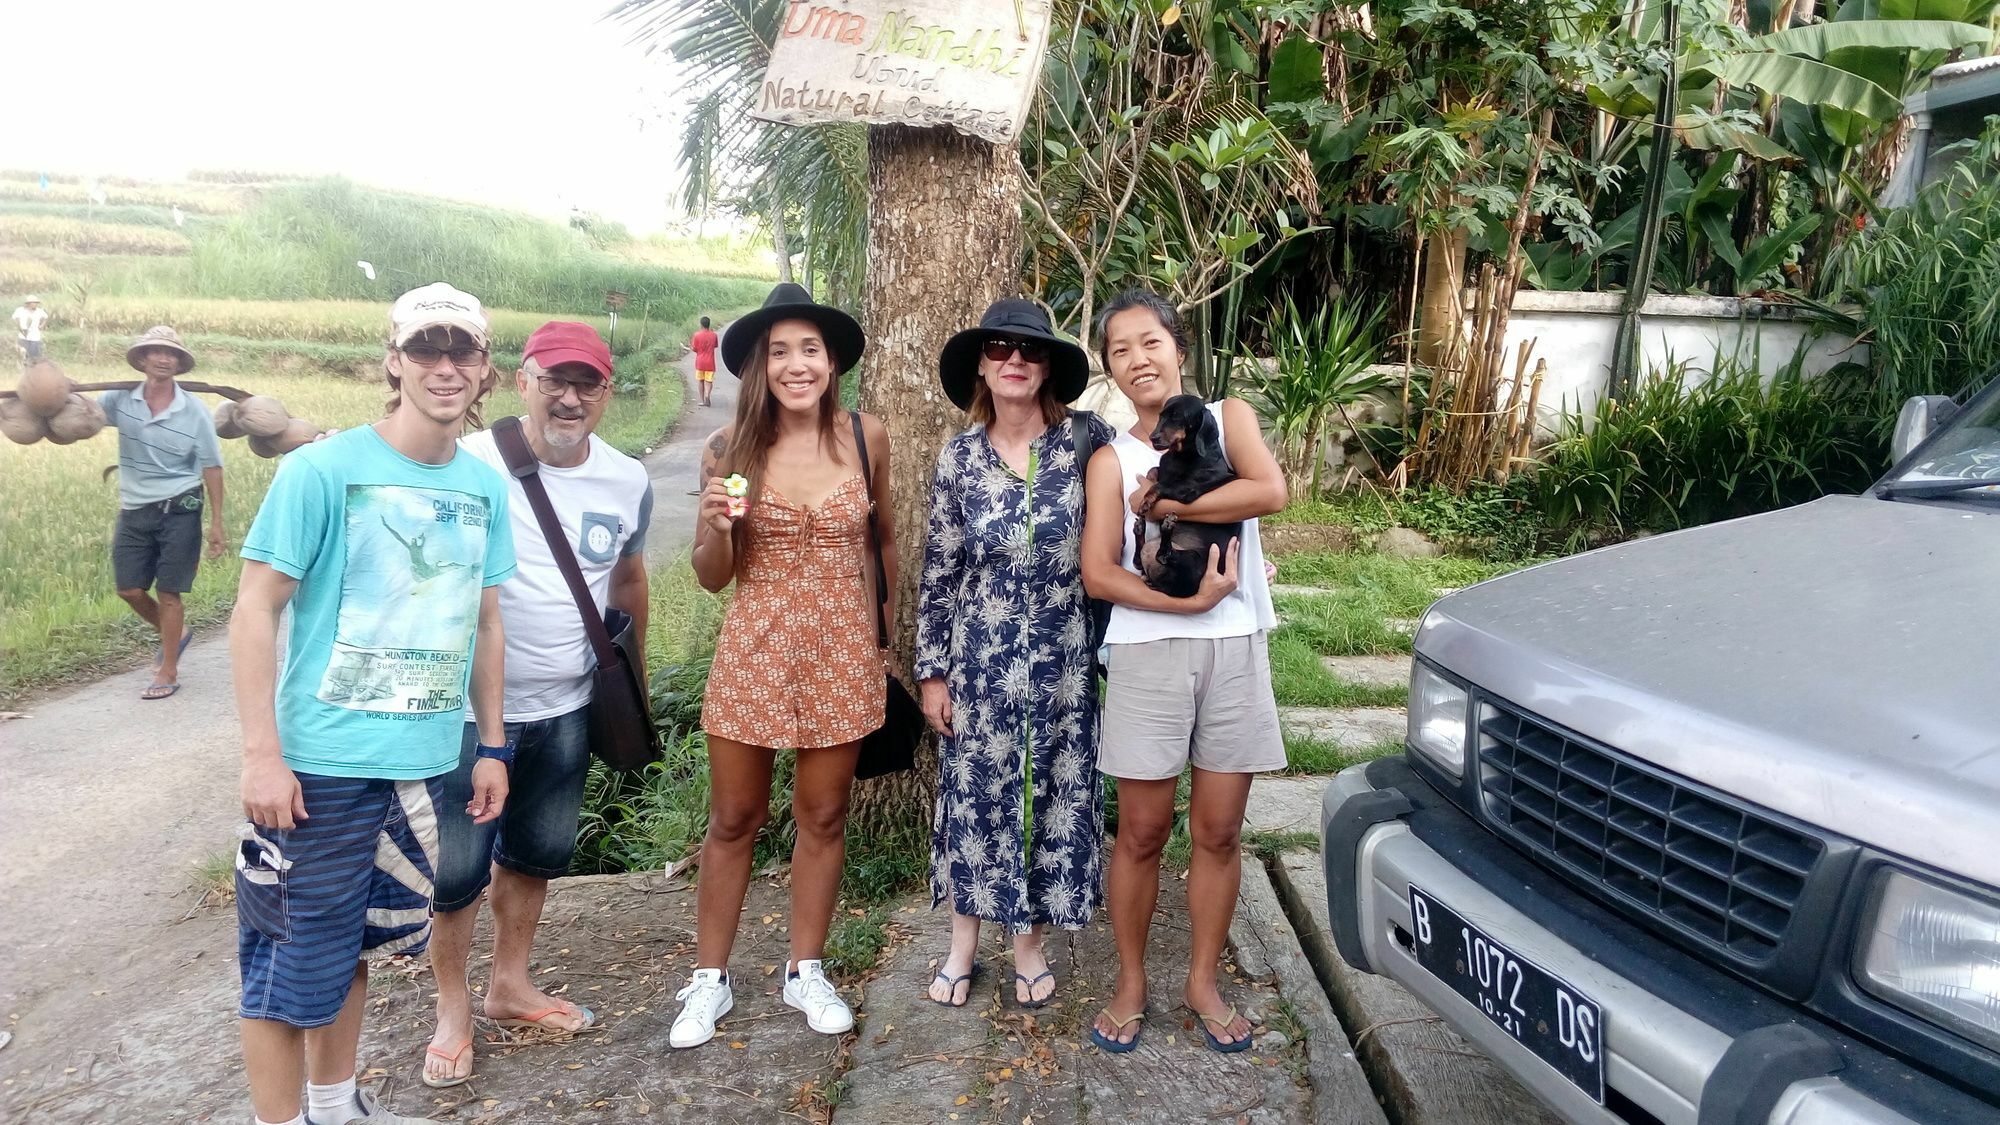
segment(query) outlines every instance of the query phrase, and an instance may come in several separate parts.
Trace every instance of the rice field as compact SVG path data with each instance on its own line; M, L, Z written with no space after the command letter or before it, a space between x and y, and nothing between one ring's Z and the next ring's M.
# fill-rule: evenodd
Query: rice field
M68 294L43 294L52 332L76 326L80 321L105 334L137 335L152 325L171 324L181 333L380 347L388 336L388 311L393 293L381 300L257 301L177 297L90 297L81 301ZM532 330L554 317L549 313L488 309L495 351L518 352ZM622 317L615 351L626 355L638 346L639 317ZM609 331L608 317L561 314L563 318L591 324L604 334Z
M253 193L245 189L213 184L160 184L109 179L100 181L106 206L149 206L163 208L177 205L187 212L207 214L228 214L243 211L254 198ZM53 179L46 190L41 189L35 177L0 173L0 200L96 205L86 185L80 182L63 182Z
M159 227L94 221L31 213L0 213L0 245L57 250L74 254L125 254L178 255L190 253L193 245L186 236L174 230Z
M109 554L110 535L117 508L116 484L100 474L116 461L115 432L108 430L94 439L68 446L0 444L0 642L0 705L15 702L30 693L130 665L151 648L151 634L114 593ZM204 560L189 602L189 620L198 626L217 627L228 613L242 562L235 556L278 463L254 455L243 441L224 441L225 523L232 553L217 561ZM378 419L386 396L381 384L325 375L202 370L205 379L279 397L294 414L328 426L351 427ZM641 389L619 391L598 432L610 443L635 454L654 442L680 412L682 389L677 367L661 362ZM121 366L77 364L66 369L78 382L130 378L133 372ZM505 378L484 410L488 419L520 411L520 399Z

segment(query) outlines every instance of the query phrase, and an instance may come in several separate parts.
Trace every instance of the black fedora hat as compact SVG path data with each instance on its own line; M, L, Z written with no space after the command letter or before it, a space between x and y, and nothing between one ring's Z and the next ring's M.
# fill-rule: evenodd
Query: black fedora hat
M783 281L773 288L760 308L737 319L729 325L722 336L720 350L726 366L738 377L751 349L759 338L775 323L790 319L808 320L820 328L839 365L837 374L845 373L858 363L865 348L865 333L854 318L837 308L815 303L804 286Z
M979 378L978 361L983 344L990 338L1000 337L1041 342L1049 346L1049 384L1058 401L1067 404L1079 397L1086 387L1089 375L1088 356L1080 346L1055 334L1045 311L1035 302L1015 297L994 302L985 312L978 327L958 332L947 341L939 356L940 381L947 395L961 410L970 408Z

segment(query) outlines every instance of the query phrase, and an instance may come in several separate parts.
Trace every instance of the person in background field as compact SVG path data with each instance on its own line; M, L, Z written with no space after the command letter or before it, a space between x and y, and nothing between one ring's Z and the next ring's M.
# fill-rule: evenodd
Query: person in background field
M940 736L940 778L932 830L932 907L949 901L953 912L951 949L929 985L930 1000L958 1008L969 1001L982 919L1013 936L1015 1002L1033 1009L1047 1004L1058 988L1042 947L1044 926L1085 928L1102 897L1102 786L1097 773L1097 703L1091 613L1079 567L1085 481L1070 413L1064 408L1086 388L1089 361L1083 349L1054 335L1045 311L1031 301L1012 299L993 303L977 327L951 337L939 357L940 380L948 397L971 415L973 427L948 440L937 458L920 594L915 670L928 723ZM1108 424L1088 416L1084 455L1115 437Z
M370 958L421 953L429 936L443 778L457 766L468 696L479 734L467 812L476 823L492 823L505 809L512 750L501 715L504 645L497 588L515 569L504 478L455 442L494 384L486 318L477 300L440 282L406 293L395 302L384 370L391 397L384 419L301 447L283 459L242 549L245 563L231 626L231 656L245 751L236 882L242 988L238 1023L258 1125L427 1125L384 1109L354 1082ZM280 617L289 604L293 614L281 673L275 658Z
M1107 304L1096 323L1105 369L1137 409L1137 424L1092 457L1082 567L1091 594L1115 603L1107 630L1107 678L1098 769L1117 780L1119 823L1110 866L1109 903L1120 965L1113 994L1088 1030L1093 1042L1110 1053L1127 1053L1138 1044L1147 998L1145 949L1158 896L1161 854L1173 828L1178 777L1193 766L1188 824L1193 848L1186 883L1192 946L1184 999L1213 1051L1236 1052L1250 1047L1253 1028L1217 990L1217 970L1239 889L1241 829L1253 775L1287 765L1271 679L1265 636L1277 625L1263 565L1257 518L1281 510L1288 499L1281 471L1264 444L1255 410L1236 398L1211 404L1235 478L1186 505L1155 499L1148 475L1162 459L1150 440L1166 402L1180 393L1186 342L1177 310L1154 292L1130 289ZM1197 594L1181 600L1153 590L1135 568L1134 514L1155 522L1171 514L1191 521L1244 524L1225 552L1214 549Z
M203 490L207 491L207 556L218 559L225 548L222 454L210 408L177 385L176 378L195 367L195 358L171 327L155 326L136 339L126 352L127 363L146 376L142 388L105 391L98 401L119 435L118 480L120 508L113 539L114 578L118 594L160 637L152 683L140 693L143 700L166 699L179 691L178 662L193 636L185 621L184 595L192 589L203 548Z
M49 315L41 306L39 296L29 293L11 315L17 330L17 348L24 364L33 364L43 357L43 330Z
M575 1033L594 1024L592 1011L537 990L529 975L529 956L550 880L568 871L590 759L588 737L594 655L574 598L520 480L512 476L491 430L463 437L460 447L506 475L518 570L499 590L506 635L505 735L516 747L507 804L500 819L480 825L459 809L472 795L479 740L475 726L466 725L456 770L447 778L440 816L440 860L433 899L436 914L430 952L437 997L437 1026L424 1061L422 1080L431 1087L459 1086L473 1075L473 1010L466 969L479 902L490 883L494 933L491 981L483 996L483 1014L501 1024ZM645 467L593 435L611 402L613 366L609 348L594 329L581 323L550 322L529 336L516 382L526 408L521 430L540 465L537 472L600 616L608 604L631 615L642 647L649 606L644 547L653 502Z
M700 328L693 336L690 343L693 353L701 406L710 407L716 368L716 353L719 342L718 336L711 328L710 317L702 316L699 321Z
M708 484L699 503L692 561L699 582L712 593L736 583L721 629L701 713L708 746L712 811L701 853L695 970L670 1033L670 1046L687 1049L708 1042L734 1004L727 969L751 872L754 840L771 806L776 747L797 749L792 798L796 835L791 868L792 908L782 1002L805 1013L812 1031L840 1035L855 1025L851 1010L825 975L821 959L844 863L848 803L861 739L884 724L886 656L877 646L869 549L869 508L875 506L888 589L894 591L898 565L890 511L889 439L879 419L838 410L838 376L858 363L866 343L861 327L843 311L814 303L803 286L781 282L758 310L732 322L722 342L722 357L741 382L735 422L711 436L701 472ZM748 495L731 498L725 477L747 477ZM865 443L874 490L866 489L856 427Z

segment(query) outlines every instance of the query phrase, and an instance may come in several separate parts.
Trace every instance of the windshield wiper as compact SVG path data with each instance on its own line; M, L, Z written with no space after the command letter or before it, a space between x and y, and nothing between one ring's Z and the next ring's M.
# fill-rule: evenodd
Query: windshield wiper
M1968 478L1956 478L1943 480L1913 480L1903 479L1887 482L1877 487L1874 492L1879 498L1892 499L1909 497L1922 498L1936 497L1985 488L2000 488L2000 479Z

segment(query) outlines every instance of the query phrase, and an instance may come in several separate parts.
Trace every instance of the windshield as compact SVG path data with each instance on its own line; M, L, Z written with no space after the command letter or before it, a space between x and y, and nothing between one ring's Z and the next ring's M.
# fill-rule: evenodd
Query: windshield
M1896 478L1896 482L1955 481L1990 481L2000 486L2000 396L1989 396L1952 420L1908 468Z

